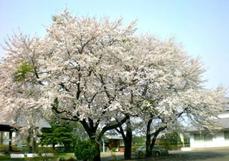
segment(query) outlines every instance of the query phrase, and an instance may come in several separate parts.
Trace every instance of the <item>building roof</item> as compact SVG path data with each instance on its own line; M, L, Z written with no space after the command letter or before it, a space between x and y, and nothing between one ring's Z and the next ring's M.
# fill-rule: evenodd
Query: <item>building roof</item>
M215 120L215 123L213 119L212 123L216 124L215 125L214 129L216 130L220 130L229 129L229 118L219 118ZM190 132L194 132L203 131L207 130L207 128L192 126L190 127L189 127L187 131Z
M218 119L219 126L225 129L229 129L229 118L222 118Z
M18 130L14 127L9 125L1 124L0 125L0 131L7 131L7 132L11 131L15 131Z
M13 118L10 113L5 111L1 111L0 114L0 124L8 125L12 125L14 123Z
M20 114L17 118L12 114L10 112L2 111L0 113L0 125L7 125L13 127L17 127L17 128L29 126L29 124L27 120L26 121L26 116L22 114ZM51 127L47 120L45 120L45 119L41 117L41 118L36 121L33 122L35 122L35 126L41 128L49 128Z
M215 128L215 129L219 129L217 130L221 129L221 130L225 129L229 129L229 97L225 97L225 107L224 105L223 111L222 113L218 115L218 119L212 120L212 123L216 125ZM202 131L206 130L206 129L199 127L198 127L193 126L189 127L187 131L191 132Z

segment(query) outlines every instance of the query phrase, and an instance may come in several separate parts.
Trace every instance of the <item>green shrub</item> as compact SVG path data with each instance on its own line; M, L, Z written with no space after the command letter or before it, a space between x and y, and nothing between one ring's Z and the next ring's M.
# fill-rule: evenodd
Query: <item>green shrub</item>
M174 150L178 149L182 147L182 143L178 133L176 132L170 132L172 133L168 133L162 136L159 140L159 145L165 148L170 150Z
M79 160L92 160L95 156L97 153L96 144L92 142L89 140L81 140L77 141L77 142L74 149L74 153L78 161Z

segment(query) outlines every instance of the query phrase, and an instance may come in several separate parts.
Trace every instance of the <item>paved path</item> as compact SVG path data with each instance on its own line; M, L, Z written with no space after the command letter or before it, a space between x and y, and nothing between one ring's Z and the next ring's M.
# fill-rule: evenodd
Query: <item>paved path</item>
M197 150L188 152L176 151L170 152L169 156L156 158L140 159L131 161L229 161L229 148L225 148L227 149L219 149ZM105 161L109 161L114 160L108 153L106 155L102 155L102 160ZM118 153L115 155L117 160L123 160L123 153Z
M155 159L155 161L229 161L229 149L227 148L225 149L218 149L198 150L187 152L174 152L170 154L168 158L165 158Z

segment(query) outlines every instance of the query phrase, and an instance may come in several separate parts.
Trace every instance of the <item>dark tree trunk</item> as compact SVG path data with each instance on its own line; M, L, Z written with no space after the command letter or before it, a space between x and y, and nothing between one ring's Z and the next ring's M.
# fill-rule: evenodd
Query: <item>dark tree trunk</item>
M126 135L124 141L125 146L124 157L125 160L130 160L131 158L132 141L132 129L130 119L129 117L126 123L126 127L127 125L126 130Z
M9 134L9 151L12 151L12 131L10 131Z
M153 133L152 134L150 133L151 129L152 119L150 119L147 124L146 139L146 157L148 157L152 156L152 151L154 147L156 140L160 132L166 129L167 127L168 126L163 126L158 129ZM151 139L152 137L152 141Z
M52 147L54 151L55 149L55 144L53 142Z
M27 145L29 152L32 152L31 139L32 141L32 130L30 127L28 130L27 144Z
M93 119L92 121L89 117L88 120L88 121L87 123L85 119L81 121L80 122L84 128L88 135L91 141L92 142L96 144L96 147L97 151L93 159L93 161L101 161L100 152L100 146L96 137L96 133L97 129L98 126L94 126L94 124Z
M147 124L146 139L146 157L150 157L152 154L152 152L150 148L151 142L151 133L150 135L151 127L152 119L150 119Z
M160 132L161 131L156 131L153 136L153 138L150 144L150 151L152 152L153 149L158 135Z
M70 144L72 143L68 142L63 142L64 146L64 150L65 152L69 152L70 150L70 146L71 148Z
M3 133L4 132L0 131L0 144L3 144Z
M99 142L101 139L103 135L106 131L114 129L122 125L127 119L127 117L124 118L119 122L118 123L105 126L98 135L99 136L96 136L96 132L99 124L99 121L98 121L94 123L92 119L88 118L88 123L85 119L81 121L80 122L84 128L88 135L91 141L95 142L96 144L97 152L93 160L94 161L101 161L100 152L100 146Z
M130 120L130 116L128 115L126 115L127 120L126 121L126 128L124 132L122 125L119 125L119 128L116 128L116 131L121 134L123 139L125 148L124 153L124 159L126 160L130 160L131 158L132 141L132 129Z
M32 152L36 152L37 148L36 139L37 138L33 137L32 142Z
M96 153L93 159L93 161L101 161L100 150L100 144L97 142L95 137L93 136L91 137L90 138L91 142L95 143L97 152Z
M94 158L93 157L93 161L101 161L100 150L100 146L97 142L96 145L97 152Z
M152 151L155 144L157 138L160 132L166 129L167 126L162 126L164 127L161 127L158 129L153 133L153 137L150 145L150 150Z

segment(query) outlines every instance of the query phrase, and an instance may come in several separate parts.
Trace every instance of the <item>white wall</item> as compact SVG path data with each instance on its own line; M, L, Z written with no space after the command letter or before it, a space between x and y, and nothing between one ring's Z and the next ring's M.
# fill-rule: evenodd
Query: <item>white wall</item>
M213 136L212 140L207 141L201 140L194 140L194 134L191 134L190 137L190 147L193 148L198 148L213 147L224 147L228 146L229 148L229 140L225 140L224 138L224 134L223 132L219 132L217 133Z

